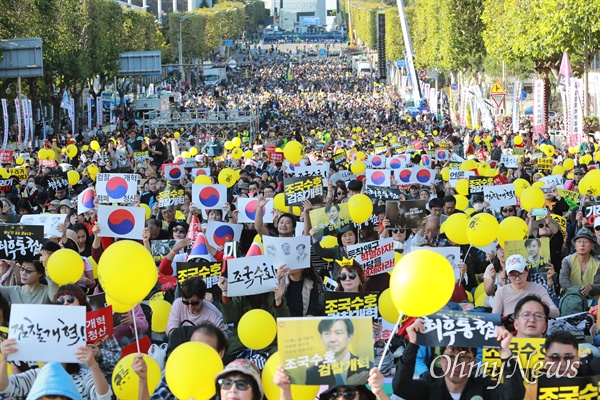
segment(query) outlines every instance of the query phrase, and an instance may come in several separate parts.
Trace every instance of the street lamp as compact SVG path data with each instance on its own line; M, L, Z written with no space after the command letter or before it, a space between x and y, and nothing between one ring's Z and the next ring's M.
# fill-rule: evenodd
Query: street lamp
M179 31L178 52L178 60L179 68L181 76L181 80L184 81L185 79L183 66L182 47L182 22L187 19L194 15L195 14L186 14L184 15L180 15L179 18Z

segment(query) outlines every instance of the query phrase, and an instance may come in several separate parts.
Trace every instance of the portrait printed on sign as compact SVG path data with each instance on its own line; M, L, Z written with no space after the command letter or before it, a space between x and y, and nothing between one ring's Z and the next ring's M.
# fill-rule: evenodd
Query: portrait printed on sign
M355 317L351 318L337 317L311 317L307 318L279 318L277 339L281 364L290 378L293 384L326 385L332 387L342 385L358 385L366 383L368 377L368 373L374 362L372 323L372 319L368 317Z
M413 200L409 201L386 201L386 217L390 222L389 229L408 228L419 228L422 224L423 219L425 215L426 204L426 200Z
M549 238L529 238L531 239L512 241L507 241L505 245L505 250L507 259L510 255L519 254L526 258L530 273L545 273L547 265L550 261L550 257Z
M280 265L284 264L291 269L301 269L310 267L310 246L311 240L310 236L300 236L289 238L281 238L264 235L263 238L263 242L265 254L273 256L276 264Z
M343 227L351 222L347 203L342 203L340 204L332 204L325 207L310 211L310 218L312 226L318 230L318 231L315 237L320 237L334 234L341 233Z

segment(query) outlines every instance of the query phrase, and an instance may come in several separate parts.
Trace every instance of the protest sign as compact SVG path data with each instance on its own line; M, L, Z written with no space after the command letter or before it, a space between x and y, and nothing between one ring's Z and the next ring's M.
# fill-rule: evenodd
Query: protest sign
M246 198L238 197L237 201L238 217L238 223L254 223L255 221L258 206L257 205L257 198ZM263 223L273 223L273 199L269 198L268 197L266 205L263 208Z
M317 229L316 237L320 237L328 235L340 233L345 226L350 223L350 216L347 203L341 203L339 204L334 204L316 209L311 210L309 214L312 227Z
M150 158L148 150L144 150L146 151L134 151L133 154L133 158L136 163L141 162Z
M571 201L572 203L577 204L579 203L580 195L578 192L568 190L561 188L557 188L558 195L563 198L564 198L566 202Z
M441 162L445 162L450 159L449 151L445 150L436 150L434 154L436 160Z
M564 217L554 214L550 214L550 216L558 225L563 233L564 234L566 234L567 225L567 221ZM542 219L545 217L536 217L536 221L540 219Z
M66 173L62 173L52 174L53 175L48 174L46 177L42 178L40 182L40 186L49 188L53 190L66 189L70 186L66 174Z
M403 154L402 154L395 156L386 159L387 164L387 168L393 170L397 169L406 168L410 161L410 156Z
M414 167L412 168L407 168L396 171L394 173L396 180L399 185L412 184L423 185L428 186L434 183L436 175L435 171L425 167Z
M99 205L98 210L98 225L100 229L99 237L109 237L124 238L142 240L142 234L145 224L145 209L141 207L132 207Z
M546 352L544 346L545 338L519 338L513 337L509 346L514 356L518 357L519 369L526 372L526 378L531 380L531 373L545 366L545 356ZM485 368L484 373L495 379L502 375L500 373L502 365L501 357L497 348L484 347L482 350L482 364Z
M328 385L332 387L342 385L349 381L354 385L366 383L368 373L374 362L372 319L367 317L342 318L338 317L307 317L303 318L279 318L277 338L280 361L290 379L292 384ZM335 346L328 338L333 335L340 338Z
M561 186L564 184L562 175L558 175L554 175L544 176L540 178L540 181L544 182L548 185Z
M28 179L27 170L23 167L17 167L15 168L8 168L8 175L12 177L13 176L17 177L19 181L27 180Z
M185 192L183 188L174 186L168 185L162 191L157 194L156 198L159 208L174 207L174 209L179 209L184 203L184 198Z
M495 338L497 328L500 324L501 318L499 314L494 314L474 312L467 313L463 311L440 311L437 313L423 317L424 321L424 333L417 336L417 344L430 347L443 346L466 347L480 347L484 346L495 347L499 347L500 343Z
M137 187L139 176L138 174L122 174L98 173L96 180L96 198L99 203L134 203L137 192Z
M472 171L468 171L456 169L451 169L449 173L449 182L452 187L456 187L456 184L458 180L463 179L469 179L470 176L475 176L476 174Z
M385 156L375 155L376 156L371 155L367 157L367 159L363 161L367 168L376 169L385 169L386 167L386 158Z
M426 205L427 201L423 200L410 200L408 201L386 201L385 211L386 209L386 217L390 222L388 229L407 228L421 228L423 221L423 219L426 215Z
M556 372L552 378L546 375L540 375L537 384L537 394L536 398L541 400L548 399L576 399L580 400L591 399L598 399L600 394L600 375L575 377L571 378L564 373L559 378Z
M284 186L285 206L300 206L304 200L311 200L311 203L315 204L323 202L323 178L320 176L310 176L306 177L300 177L284 178Z
M515 191L514 184L510 184L490 186L484 187L484 200L490 204L489 208L500 208L506 206L517 205L517 197Z
M333 155L330 160L336 165L338 165L344 163L346 160L346 156L345 152L340 152Z
M183 165L175 164L163 164L162 167L163 175L167 181L177 181L185 176L185 168Z
M188 278L199 276L204 280L208 289L209 289L217 285L218 280L221 275L222 269L222 264L218 262L211 262L198 259L193 262L177 262L177 280L179 285Z
M390 186L391 182L391 171L387 169L367 169L365 172L365 183L366 185L382 187L385 188Z
M376 320L378 316L378 292L372 292L353 293L337 291L324 291L325 309L325 316L332 316L355 317L369 317Z
M8 337L16 339L18 351L8 356L8 361L32 361L49 362L53 361L79 363L75 353L78 348L86 345L86 311L85 306L75 306L67 307L60 305L12 304L9 331Z
M216 248L223 248L227 242L240 240L243 226L239 224L234 224L217 221L209 221L206 228L206 237L210 245Z
M24 261L39 260L39 254L43 246L44 238L44 227L42 226L13 224L2 224L0 227L0 259Z
M460 271L458 265L461 261L460 247L456 246L450 246L448 247L432 247L428 249L437 253L445 257L453 268L455 279L460 279Z
M278 284L276 272L275 261L272 256L265 255L261 256L255 256L232 259L227 261L228 293L228 297L244 296L271 292Z
M362 266L366 276L382 274L394 268L394 246L392 237L374 241L356 244L347 246L347 250L349 258L352 258Z
M80 214L93 210L95 207L94 200L95 202L95 192L93 188L88 188L83 191L77 196L77 213Z
M310 267L310 261L311 237L307 236L287 237L283 238L264 235L263 238L263 242L265 254L274 257L276 267L277 266L284 264L292 270Z
M400 197L400 190L396 188L391 188L371 186L367 186L365 193L369 198L374 199L386 201L391 200L398 200Z
M113 335L113 316L112 307L111 305L91 311L86 313L86 329L87 343L94 344L98 344L102 342Z
M519 156L517 155L510 155L502 154L501 157L500 162L502 165L503 163L506 168L518 168L519 162Z
M11 178L7 179L0 179L0 192L8 193L9 192L12 190L13 179Z
M508 180L503 176L504 175L498 174L493 177L494 181L494 185L503 185L508 183Z
M193 178L203 175L210 176L210 168L193 168L191 171L191 177Z
M583 203L582 212L584 217L586 221L587 225L594 226L596 218L600 218L600 203L593 202Z
M483 195L484 189L486 187L493 186L494 182L493 177L470 176L469 179L469 195Z
M324 185L327 185L327 178L329 177L330 167L330 162L320 162L318 163L311 163L311 165L306 165L300 166L295 168L294 176L297 177L320 176L323 178Z
M336 290L339 285L337 281L332 278L328 277L324 277L323 280L323 287L325 291L336 291Z
M24 225L29 225L44 226L44 235L47 237L62 237L62 233L57 228L58 225L64 223L67 216L64 214L28 214L21 217L20 223Z
M180 240L177 239L166 239L162 240L151 240L151 253L156 263L160 263L165 256L169 254L174 245Z
M2 164L6 164L11 163L13 155L13 151L11 150L0 150L0 163Z
M223 184L192 184L192 202L197 208L202 210L215 209L221 209L227 201L227 186Z
M526 258L530 273L542 273L545 275L547 264L551 263L550 256L550 247L549 245L550 239L546 237L547 238L534 238L523 240L516 240L506 241L504 246L506 259L507 258L512 255L519 254Z
M552 158L538 158L536 162L535 168L539 170L552 170L553 166L554 159Z

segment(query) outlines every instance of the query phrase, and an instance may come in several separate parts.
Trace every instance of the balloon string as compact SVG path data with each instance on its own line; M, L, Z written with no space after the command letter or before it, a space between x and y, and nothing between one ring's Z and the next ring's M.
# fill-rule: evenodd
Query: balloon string
M378 368L380 371L386 354L388 352L391 341L393 338L404 315L401 311L398 318L398 319L394 327L390 336L387 341L382 354L379 363Z
M135 307L134 307L131 312L132 312L132 316L134 328L134 332L137 349L137 352L141 354L137 327L135 312Z
M473 246L471 244L470 246L465 254L463 262L466 262L466 257L467 259L468 254Z

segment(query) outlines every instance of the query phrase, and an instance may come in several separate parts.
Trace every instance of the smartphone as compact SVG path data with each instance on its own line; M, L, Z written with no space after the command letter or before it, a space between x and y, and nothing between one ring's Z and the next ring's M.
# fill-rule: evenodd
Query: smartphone
M545 208L534 208L531 210L532 216L537 217L542 216L546 216L547 214L547 209Z

